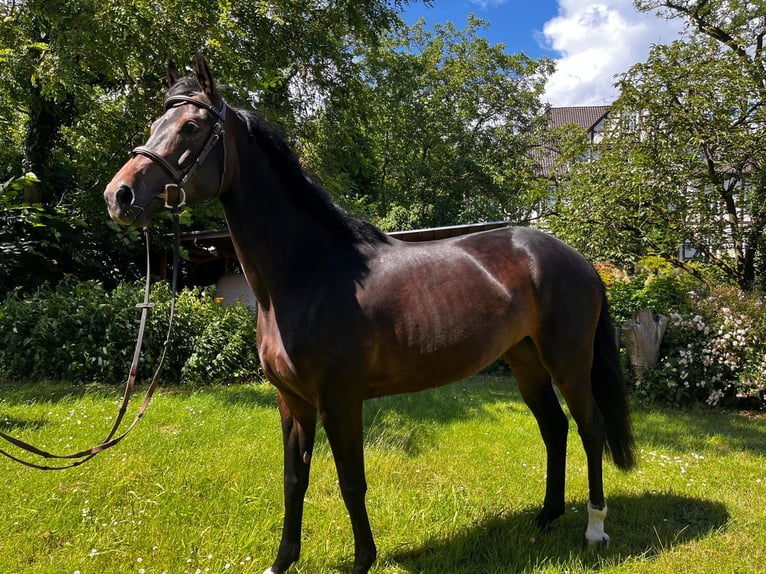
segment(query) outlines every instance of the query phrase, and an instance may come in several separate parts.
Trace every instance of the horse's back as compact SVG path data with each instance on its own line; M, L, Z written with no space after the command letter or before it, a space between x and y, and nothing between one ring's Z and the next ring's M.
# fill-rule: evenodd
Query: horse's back
M592 265L577 251L552 235L529 227L514 226L456 237L444 240L405 244L401 242L394 250L399 252L399 265L404 258L411 263L402 265L401 269L419 278L427 277L436 268L440 269L438 276L450 275L449 284L479 288L483 285L499 288L510 297L526 296L531 294L544 300L567 293L573 298L596 294L599 298L602 293L601 281ZM482 291L473 291L477 297Z
M556 308L573 317L582 314L583 299L593 301L600 283L591 266L575 251L553 237L529 228L511 227L444 240L418 243L392 242L371 260L369 278L356 290L360 306L369 321L370 395L410 390L458 380L483 368L527 338L538 339L543 324L558 316Z

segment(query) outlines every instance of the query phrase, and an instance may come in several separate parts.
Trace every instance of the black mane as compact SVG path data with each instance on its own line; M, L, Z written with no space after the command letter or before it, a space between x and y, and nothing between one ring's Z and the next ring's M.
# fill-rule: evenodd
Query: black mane
M288 183L287 190L295 197L296 201L316 217L323 221L340 236L356 243L364 242L372 244L389 241L388 236L367 221L351 216L335 204L328 192L310 178L301 165L298 157L289 145L279 129L256 111L228 106L229 108L246 123L250 136L255 139L260 147L268 156L273 167ZM194 78L182 78L171 87L167 94L167 98L179 95L192 95L202 92L202 88Z
M339 207L324 188L312 180L303 168L298 157L286 141L280 130L258 113L251 110L235 109L235 111L246 123L251 136L255 138L263 151L268 155L273 167L290 183L287 187L300 204L341 234L356 242L378 243L388 241L388 236L367 221L351 216Z

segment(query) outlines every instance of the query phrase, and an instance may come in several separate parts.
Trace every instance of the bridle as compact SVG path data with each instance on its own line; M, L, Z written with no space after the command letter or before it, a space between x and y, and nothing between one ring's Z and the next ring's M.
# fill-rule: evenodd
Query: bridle
M147 269L143 303L137 306L142 310L136 345L120 408L110 431L103 441L87 450L63 455L54 454L0 431L0 437L16 447L34 455L47 459L75 461L58 466L31 462L0 449L0 454L23 465L42 470L60 470L75 467L83 464L101 452L117 444L131 432L146 411L159 382L159 375L166 355L170 345L177 290L180 245L179 214L186 204L186 194L184 186L220 140L222 145L222 164L219 185L215 198L221 194L225 180L227 154L223 128L227 107L224 102L220 110L211 105L188 96L179 95L168 98L165 102L166 110L179 105L190 104L207 109L218 119L194 162L184 170L175 167L163 157L145 146L136 147L132 151L132 156L141 155L147 157L162 167L174 182L165 185L163 193L157 196L164 200L165 207L172 212L174 224L174 243L172 289L167 335L161 351L159 360L144 399L131 424L121 434L117 435L134 389L148 312L155 304L148 302L151 282L149 232L145 230L146 239Z
M166 184L163 192L158 197L164 200L165 208L172 212L174 224L174 243L172 289L167 335L161 351L159 360L144 399L131 424L121 434L117 435L134 389L148 312L155 304L148 302L151 282L149 232L145 229L146 239L147 269L143 303L137 306L142 310L136 345L120 408L110 431L103 441L89 449L71 454L61 455L54 454L0 431L0 437L20 449L45 459L65 460L74 461L59 466L37 463L25 460L0 449L0 454L26 466L42 470L59 470L79 466L105 450L117 444L131 432L145 412L158 385L161 368L170 345L177 289L180 244L179 213L186 205L185 184L202 164L220 140L222 149L222 164L219 185L214 199L222 193L226 175L227 153L223 125L225 121L227 106L224 102L220 109L200 100L184 95L170 96L165 102L165 110L181 105L190 104L209 110L217 119L205 143L192 164L185 169L176 168L160 155L145 146L136 147L131 151L132 156L143 155L161 166L172 179L172 183ZM183 158L189 153L184 151L179 158Z
M170 162L154 151L144 146L138 146L131 151L132 156L142 155L159 164L174 182L166 184L163 192L158 197L164 200L165 209L182 210L186 204L186 194L184 186L195 172L204 162L214 147L220 140L222 149L222 164L218 189L216 193L211 199L215 199L222 193L226 175L227 159L227 152L224 125L226 117L227 105L224 101L219 109L210 104L192 97L183 95L176 95L166 99L164 103L166 111L179 105L190 104L206 109L214 115L217 119L205 143L194 161L185 169L180 169L174 166ZM187 155L188 151L179 155L182 159Z

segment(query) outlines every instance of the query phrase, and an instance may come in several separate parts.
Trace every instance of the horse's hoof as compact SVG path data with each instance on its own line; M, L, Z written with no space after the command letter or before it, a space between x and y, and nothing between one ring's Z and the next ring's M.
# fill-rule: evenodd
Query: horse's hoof
M604 531L604 523L607 513L607 508L605 504L602 508L595 507L589 502L587 508L589 520L585 536L586 543L589 548L596 549L606 548L609 546L610 538Z
M553 523L564 513L563 509L559 510L549 511L544 508L535 518L535 524L541 532L546 533L550 531Z
M610 537L604 533L603 536L599 538L593 539L585 538L585 542L588 549L595 550L595 551L604 550L608 548L610 543Z

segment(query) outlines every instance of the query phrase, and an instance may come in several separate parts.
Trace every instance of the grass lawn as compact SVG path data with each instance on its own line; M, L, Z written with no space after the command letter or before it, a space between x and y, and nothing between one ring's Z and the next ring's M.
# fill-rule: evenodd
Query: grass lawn
M365 406L369 511L380 554L373 573L647 572L675 574L681 572L739 573L766 572L766 419L764 415L634 408L634 421L640 452L640 469L626 474L605 463L605 488L609 510L606 528L613 541L609 549L596 553L581 546L586 523L587 486L584 455L575 428L570 428L567 495L569 509L548 534L539 533L531 523L544 495L545 455L536 424L513 385L505 378L483 376L433 391L369 401ZM62 574L262 573L274 557L281 530L281 439L274 391L269 385L163 390L130 438L78 469L45 473L0 460L3 485L0 491L0 573L7 574L34 572ZM75 451L99 441L109 428L120 400L120 390L52 385L17 387L3 385L0 389L0 428L54 451ZM347 571L352 563L353 541L328 445L320 431L306 503L303 554L291 572L317 574Z

